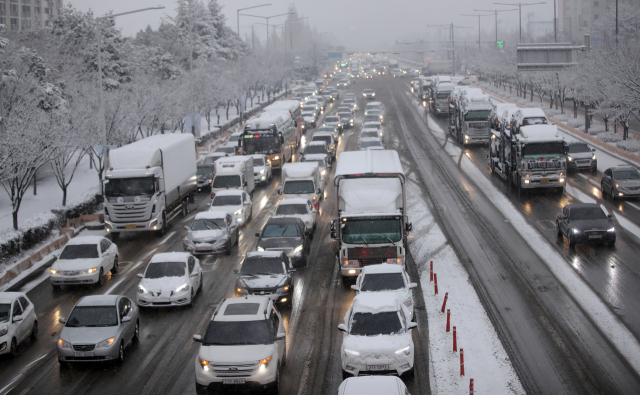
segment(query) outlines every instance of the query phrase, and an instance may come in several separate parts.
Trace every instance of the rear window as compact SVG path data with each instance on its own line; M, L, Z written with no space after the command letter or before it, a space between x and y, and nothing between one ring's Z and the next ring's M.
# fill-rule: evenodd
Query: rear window
M325 122L329 123L332 122L339 122L339 118L335 116L325 117Z
M405 286L403 278L401 273L374 273L365 275L361 287L361 291L386 291L403 289Z
M257 303L236 303L227 305L223 314L226 316L241 315L256 315L261 304Z
M312 141L324 141L328 143L326 144L330 144L332 139L332 136L319 136L315 135L312 137Z

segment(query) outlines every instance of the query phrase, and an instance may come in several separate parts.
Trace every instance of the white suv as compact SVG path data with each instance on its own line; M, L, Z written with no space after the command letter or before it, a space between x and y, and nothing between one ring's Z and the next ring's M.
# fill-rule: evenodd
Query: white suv
M408 309L402 302L386 293L373 292L357 294L354 298L352 306L347 312L344 319L344 323L339 325L338 329L344 333L341 348L343 379L364 374L394 374L412 377L414 369L414 347L411 330L418 325L412 322Z
M223 299L214 312L203 336L194 335L192 340L202 343L195 361L196 391L202 393L224 387L249 385L272 390L274 393L278 393L281 370L285 363L286 353L285 331L281 316L268 296L249 296Z
M414 302L412 289L417 287L417 283L412 283L407 272L404 269L403 265L382 263L384 264L378 264L365 266L357 279L356 284L350 287L359 294L362 293L376 292L381 293L391 293L401 301L407 307L412 321L415 321L414 310Z

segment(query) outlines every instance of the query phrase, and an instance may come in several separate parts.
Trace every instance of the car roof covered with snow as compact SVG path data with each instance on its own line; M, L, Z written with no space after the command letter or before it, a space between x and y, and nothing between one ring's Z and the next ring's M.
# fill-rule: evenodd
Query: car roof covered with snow
M14 300L19 297L25 297L27 296L23 293L19 292L0 292L0 304L3 304L10 303Z
M195 216L194 220L203 219L226 219L226 215L229 214L225 211L202 211L204 212L200 212Z
M77 303L76 306L115 306L118 299L120 295L90 295L82 297Z
M302 204L307 205L311 203L306 199L302 198L291 198L289 199L283 199L279 201L278 205L280 206L287 205Z
M251 321L266 320L269 313L268 309L270 300L269 296L248 295L241 297L237 297L224 299L214 313L212 319L216 321Z
M215 196L242 196L244 192L243 190L229 189L231 190L224 190L217 192L216 192Z
M546 114L544 112L541 108L522 108L518 110L523 118L530 117L542 117L546 118Z
M107 239L101 236L78 236L68 241L67 245L73 245L98 244L103 240Z
M402 265L394 264L390 264L385 263L381 264L377 264L364 266L362 270L363 275L366 274L391 273L402 273L404 270Z
M167 252L165 253L160 253L156 254L151 258L150 263L153 262L187 262L188 258L192 256L189 252Z
M253 252L248 252L245 257L260 257L277 258L281 257L284 252L282 251L251 251Z

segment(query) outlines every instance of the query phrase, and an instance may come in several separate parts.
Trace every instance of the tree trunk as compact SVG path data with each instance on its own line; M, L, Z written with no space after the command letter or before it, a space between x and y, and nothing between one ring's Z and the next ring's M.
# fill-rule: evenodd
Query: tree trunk
M603 114L603 119L605 127L605 132L608 132L609 130L608 116L604 116Z
M578 105L578 101L577 101L574 96L573 103L573 118L577 118Z
M622 121L623 129L623 140L627 140L628 139L629 131L629 123L628 119L623 122Z
M34 196L37 195L37 168L34 172L33 183L33 194Z
M13 222L13 226L14 230L18 230L18 211L13 211L12 214Z
M67 194L67 186L62 186L64 187L61 187L63 194L62 202L62 206L66 206Z

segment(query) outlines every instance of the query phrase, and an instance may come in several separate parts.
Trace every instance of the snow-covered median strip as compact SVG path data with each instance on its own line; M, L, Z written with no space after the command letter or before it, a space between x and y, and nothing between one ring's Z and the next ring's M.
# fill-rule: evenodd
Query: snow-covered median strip
M467 273L427 207L414 175L410 175L407 185L407 204L413 226L412 235L409 239L409 247L418 269L429 325L429 365L431 390L432 394L463 394L469 392L469 380L473 377L475 393L492 394L524 393L525 392L495 331L471 283ZM444 296L448 292L447 309L451 310L451 326L456 326L458 352L453 352L452 332L445 332L446 314L440 313ZM434 271L437 275L439 294L434 296L434 283L430 281L429 261L434 261ZM464 349L465 377L460 377L460 349Z

